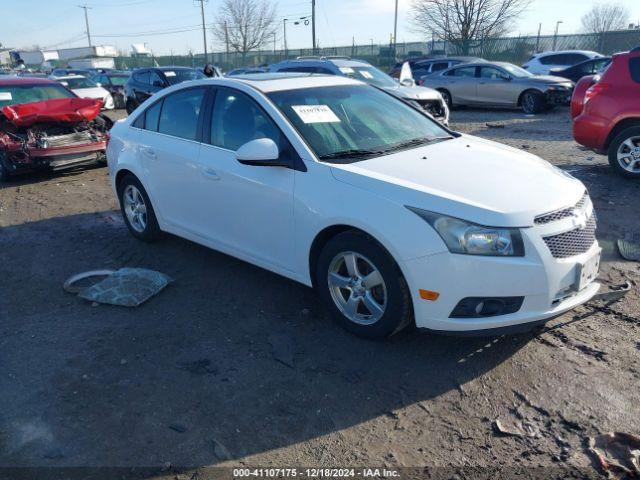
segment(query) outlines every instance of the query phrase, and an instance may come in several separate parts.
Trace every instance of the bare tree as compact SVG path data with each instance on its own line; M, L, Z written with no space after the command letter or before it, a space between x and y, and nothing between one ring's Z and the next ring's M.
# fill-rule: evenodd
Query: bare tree
M630 14L628 9L622 5L618 4L595 4L581 19L582 26L585 33L594 33L601 34L609 31L622 29L626 27Z
M276 5L266 0L223 0L219 12L212 29L214 35L219 42L226 45L232 51L240 53L244 56L248 52L258 49L271 40L277 28L276 19Z
M413 0L411 21L417 31L435 35L439 38L459 46L464 53L468 51L471 41L495 37L502 35L508 32L517 18L530 4L532 0Z

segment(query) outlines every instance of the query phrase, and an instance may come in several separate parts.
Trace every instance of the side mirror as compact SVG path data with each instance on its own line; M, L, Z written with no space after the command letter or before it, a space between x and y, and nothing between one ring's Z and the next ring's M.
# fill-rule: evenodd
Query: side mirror
M406 79L401 80L400 83L402 86L409 87L414 87L416 84L415 80L413 79L406 78Z
M99 82L97 82L96 85L98 87L102 87L102 84Z
M157 87L163 88L164 86L162 82L158 80L155 80L152 84L152 86Z
M235 155L238 162L246 165L259 166L287 166L289 165L279 160L280 154L278 147L272 139L266 138L263 138L250 141L244 144L237 150Z

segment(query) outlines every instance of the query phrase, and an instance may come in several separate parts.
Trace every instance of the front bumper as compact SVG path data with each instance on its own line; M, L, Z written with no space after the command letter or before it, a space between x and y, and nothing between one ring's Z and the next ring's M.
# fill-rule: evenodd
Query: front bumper
M551 224L522 229L525 252L525 257L493 257L455 254L445 252L405 261L400 264L412 294L416 325L421 328L450 332L465 332L510 327L553 318L589 300L598 292L600 286L595 280L578 291L575 290L579 266L600 252L598 243L594 242L584 253L568 258L554 258L542 237L573 228L566 220ZM520 310L510 314L473 318L450 318L451 313L460 300L467 297L525 297ZM419 288L440 293L436 301L420 299Z
M571 100L572 92L574 90L547 90L545 93L545 100L547 104L554 105L569 105Z
M96 142L88 144L45 149L29 148L25 150L15 151L6 151L4 159L5 167L10 174L24 173L36 170L47 169L59 169L93 162L105 158L106 140Z

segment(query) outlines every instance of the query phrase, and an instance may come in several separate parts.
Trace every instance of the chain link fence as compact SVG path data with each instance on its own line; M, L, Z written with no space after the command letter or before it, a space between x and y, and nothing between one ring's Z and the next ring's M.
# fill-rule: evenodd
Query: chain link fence
M577 34L565 35L525 36L483 39L466 42L451 42L435 40L424 42L398 43L395 49L389 44L370 44L323 48L318 48L315 55L326 56L344 56L364 60L383 69L387 69L397 62L407 58L432 55L464 55L481 57L489 60L510 62L519 65L526 62L534 53L552 50L592 50L608 55L616 52L629 50L640 45L640 29L605 32L601 34ZM287 59L294 59L301 56L311 56L314 52L310 49L289 49L285 50L266 50L251 52L244 55L237 53L215 52L209 55L209 62L227 71L237 67L267 65ZM203 54L181 55L150 57L119 57L115 59L117 68L132 68L173 65L179 66L202 67L206 62Z

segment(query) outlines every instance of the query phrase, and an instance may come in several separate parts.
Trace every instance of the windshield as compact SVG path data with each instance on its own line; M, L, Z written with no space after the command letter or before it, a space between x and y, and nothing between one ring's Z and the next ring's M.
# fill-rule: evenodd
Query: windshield
M531 73L524 69L514 65L510 64L503 64L502 67L513 76L517 78L529 77L533 76Z
M451 138L450 134L437 123L402 101L377 89L363 85L338 86L309 88L275 92L269 94L270 99L276 104L310 146L319 159L337 163L348 163L372 156L382 155L403 149L410 148L438 140Z
M96 84L92 81L87 78L83 77L76 78L67 78L59 79L59 82L71 89L95 88Z
M75 98L75 95L60 85L51 84L45 85L0 85L0 108L9 105L28 103L36 102L46 100L64 98Z
M178 69L174 70L167 70L163 71L164 74L168 82L172 85L180 83L186 81L199 79L206 78L203 72L193 69Z
M119 86L124 86L127 81L129 77L125 75L117 76L111 75L110 74L109 79L112 85Z
M393 79L383 72L372 66L363 66L359 67L339 67L340 71L346 76L352 78L383 88L387 87L396 87L398 85Z

